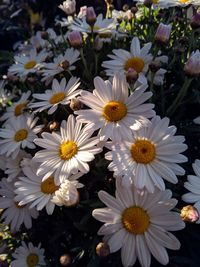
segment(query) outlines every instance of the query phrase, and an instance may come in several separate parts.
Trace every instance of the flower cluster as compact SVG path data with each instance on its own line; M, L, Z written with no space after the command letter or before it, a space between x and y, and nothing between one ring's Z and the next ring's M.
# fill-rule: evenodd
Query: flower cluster
M21 244L12 255L11 266L18 267L57 266L59 256L61 265L68 251L72 255L66 259L70 262L72 257L75 264L86 256L92 267L97 264L96 258L108 255L121 250L121 262L124 267L132 266L138 261L142 267L151 266L151 254L161 265L167 265L170 259L166 249L179 250L181 245L178 238L170 232L185 228L184 218L199 223L200 201L200 161L190 155L191 143L185 143L188 128L200 122L195 112L185 120L184 111L194 103L199 104L200 53L198 49L200 41L197 37L199 30L197 17L199 2L194 0L133 1L133 5L129 10L121 11L113 10L112 1L106 0L107 10L105 18L102 13L97 16L93 7L85 7L76 13L76 0L66 0L58 7L67 18L56 21L57 30L49 28L44 31L38 31L28 41L20 45L14 57L14 61L1 82L0 151L1 162L0 199L1 217L3 224L8 226L12 234L23 233L20 238ZM175 197L189 203L196 203L190 209L190 216L180 214L178 201ZM188 164L194 160L193 169L196 175L188 175L188 182L185 177L189 168ZM91 255L99 239L98 235L103 235L103 246L97 246L95 255ZM117 263L110 255L113 266L119 266L120 258ZM98 231L97 220L103 223ZM17 92L10 88L20 88ZM186 189L192 192L183 194ZM88 242L81 240L87 237ZM49 237L49 248L46 242ZM40 245L34 247L34 242Z

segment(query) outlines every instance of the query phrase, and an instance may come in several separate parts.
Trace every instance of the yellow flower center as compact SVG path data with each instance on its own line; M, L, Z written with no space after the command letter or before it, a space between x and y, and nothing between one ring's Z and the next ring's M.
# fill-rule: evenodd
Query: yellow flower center
M125 64L124 67L125 70L127 71L131 68L135 70L138 73L142 72L143 69L145 64L143 60L144 59L142 59L138 57L135 57L128 59Z
M121 102L115 101L110 101L104 106L103 111L103 116L106 120L111 122L115 122L119 121L125 117L127 113L127 108L125 104Z
M59 186L56 186L54 182L54 178L53 177L49 177L49 178L42 182L41 185L41 192L43 192L45 194L52 194L57 190L59 189Z
M39 262L39 258L37 254L33 253L31 253L27 256L26 260L26 264L27 262L28 267L33 267L37 266L38 262Z
M17 142L24 141L22 140L26 139L28 135L28 131L26 129L22 129L20 130L19 130L15 133L14 140Z
M150 219L149 216L146 211L142 208L137 206L133 206L125 209L122 214L122 223L125 229L129 232L136 235L139 234L143 234L148 228L150 223Z
M72 158L73 156L77 154L78 150L78 148L75 142L71 141L67 141L63 142L60 146L59 151L59 155L62 160L68 160Z
M28 61L28 62L24 64L24 68L26 69L30 69L34 68L37 63L35 60L30 60L32 61Z
M27 106L27 102L26 102L16 105L14 112L15 116L19 116L20 115L23 113L23 109Z
M101 27L97 26L94 25L93 27L89 26L88 30L92 31L93 28L93 31L97 31L101 29Z
M153 161L156 155L155 145L149 141L147 140L137 140L136 142L132 144L131 148L130 152L131 151L132 158L138 163L148 164L149 163Z
M60 92L55 94L49 99L49 103L51 104L55 104L61 102L65 97L65 93L64 92Z
M159 2L159 0L153 0L153 4L158 4Z
M179 0L181 4L182 3L185 4L186 3L190 0Z

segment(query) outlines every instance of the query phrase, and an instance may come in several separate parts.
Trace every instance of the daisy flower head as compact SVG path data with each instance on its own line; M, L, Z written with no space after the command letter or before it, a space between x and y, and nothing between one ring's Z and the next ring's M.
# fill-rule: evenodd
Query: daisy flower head
M44 67L41 71L42 75L43 76L42 81L46 81L46 84L49 84L53 79L55 75L62 73L66 71L71 71L76 69L77 68L73 65L77 60L78 62L80 53L77 49L72 48L68 48L63 56L62 54L61 54L54 58L52 63L44 63Z
M41 131L42 126L36 126L36 125L38 118L34 118L33 115L23 115L25 116L16 117L15 119L11 118L5 126L5 128L1 128L0 131L0 154L2 155L6 155L7 157L11 156L13 159L16 158L19 153L21 148L24 149L26 148L33 149L36 147L33 141L37 136L37 133Z
M177 203L177 200L171 198L172 194L170 190L162 191L157 190L154 194L144 191L137 190L135 187L126 188L122 186L120 181L118 179L116 185L116 198L101 190L98 194L100 199L107 207L105 208L95 209L92 214L96 219L104 223L98 232L99 235L104 235L104 241L106 241L109 246L111 254L121 249L121 257L123 266L128 267L134 265L137 259L138 259L142 267L149 267L151 262L151 253L161 264L166 265L169 261L169 259L166 248L176 250L180 248L180 244L176 237L168 231L176 231L184 228L184 223L181 219L180 215L176 212L171 211Z
M86 91L82 91L80 101L92 109L81 110L74 112L78 115L77 120L87 124L85 131L93 131L100 129L99 133L100 139L105 141L110 138L114 141L118 141L125 139L132 134L131 129L138 130L142 125L147 126L149 122L148 118L154 117L155 113L153 110L154 104L145 104L143 103L152 96L152 92L145 92L147 85L141 85L128 97L128 85L124 75L118 73L114 77L112 82L103 80L99 77L94 78L94 82L95 90L91 93Z
M194 163L192 165L195 175L188 175L188 180L184 185L185 188L190 191L190 192L183 195L182 198L186 203L195 203L194 206L198 211L199 215L200 213L200 160L198 159L196 159ZM200 217L199 219L196 223L200 224Z
M102 34L108 33L108 32L112 34L113 30L114 32L116 28L116 22L112 19L104 19L102 14L99 14L96 18L96 20L93 26L89 25L86 20L86 16L84 16L81 18L76 18L72 24L69 27L70 30L77 31L84 33L89 33Z
M175 126L169 126L169 119L167 118L159 119L161 118L157 116L152 119L151 124L146 127L144 127L137 131L135 131L130 139L119 144L115 144L111 146L112 151L108 152L105 156L107 160L113 160L108 167L111 171L114 171L114 177L123 176L123 184L128 187L133 183L136 188L141 189L145 187L148 191L153 193L156 187L160 190L164 190L165 186L163 179L174 184L178 181L176 175L184 175L185 170L176 163L186 162L187 160L186 156L179 154L187 149L187 145L183 143L186 139L182 136L175 136L176 130Z
M5 113L0 117L0 121L4 121L9 119L11 118L15 118L20 116L23 115L29 101L28 98L30 97L31 93L32 92L28 91L23 93L22 94L19 100L15 102L13 102L11 107L8 107Z
M48 55L48 53L44 50L43 50L38 53L37 52L35 48L31 50L29 55L21 54L23 55L18 55L14 57L15 63L8 69L8 73L12 75L16 75L20 77L25 78L28 74L32 73L36 73L43 65L42 63L43 63Z
M54 195L55 195L55 191L59 189L59 186L55 185L54 178L53 176L48 177L47 179L43 181L43 176L35 174L38 168L38 163L34 162L30 159L24 159L23 163L23 172L25 175L25 177L18 177L18 181L16 182L15 183L16 190L15 191L16 195L15 199L19 204L20 205L25 205L30 202L30 208L36 207L37 211L43 210L41 209L46 208L47 214L50 215L54 212L55 204L51 201Z
M8 177L7 178L8 182L10 182L14 180L16 178L22 173L22 169L21 164L24 158L32 158L32 156L24 151L22 150L21 149L18 155L15 159L13 159L10 157L6 158L5 169L5 175L6 173Z
M36 175L44 175L44 180L52 175L53 175L55 180L55 184L59 184L68 179L71 174L77 174L79 170L81 173L85 173L89 172L89 167L88 163L94 159L94 155L102 151L102 149L96 146L99 142L99 138L95 137L91 137L92 133L86 133L82 127L82 122L76 122L74 116L70 115L67 121L62 121L59 134L54 132L50 134L45 132L41 134L42 138L38 138L34 140L35 144L36 144L44 149L36 153L33 159L38 162L40 162L39 168Z
M28 230L32 227L32 218L36 219L39 215L35 208L30 209L28 205L24 205L20 206L18 202L15 199L15 194L14 192L15 188L13 183L12 182L8 182L6 178L3 178L0 182L0 208L4 210L2 215L1 218L3 219L3 223L6 225L10 225L10 229L12 232L19 231L20 228L23 223Z
M70 104L70 100L80 94L81 90L75 90L79 87L80 83L78 78L72 77L67 83L65 78L62 79L60 83L59 83L57 79L54 79L52 85L52 89L46 90L45 93L39 94L33 94L33 97L38 101L29 105L30 108L35 108L37 109L33 112L40 112L44 110L49 109L47 114L51 114L54 113L57 109L59 104L64 105Z
M30 241L27 245L24 241L22 241L21 246L16 249L12 256L14 259L11 263L11 267L35 267L46 266L45 260L44 257L44 250L45 249L41 248L41 244L37 245L39 246L34 246Z
M121 72L125 74L129 69L134 69L136 72L138 76L137 81L141 84L146 84L147 82L145 75L148 70L148 67L153 58L149 51L151 48L151 43L149 43L145 44L141 49L140 44L140 42L138 38L139 37L134 37L132 40L130 48L130 52L122 49L115 49L112 51L114 53L107 56L112 60L105 61L102 63L102 67L106 68L106 74L109 76L113 76L117 72Z

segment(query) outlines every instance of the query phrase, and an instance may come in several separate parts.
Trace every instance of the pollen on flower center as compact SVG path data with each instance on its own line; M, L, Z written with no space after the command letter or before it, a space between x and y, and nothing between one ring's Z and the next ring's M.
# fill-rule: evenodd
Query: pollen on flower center
M26 101L25 103L23 103L16 105L14 112L15 116L18 116L22 114L23 112L23 110L27 105Z
M142 208L137 206L133 206L125 209L122 214L122 223L125 229L129 232L136 235L137 234L143 234L148 228L150 223L150 219L149 216L146 211Z
M127 108L125 104L121 102L115 101L110 101L104 106L103 111L103 116L106 120L111 122L115 122L119 121L125 117L127 113Z
M37 63L35 60L30 60L32 61L28 61L28 62L24 64L24 68L26 69L30 69L34 68Z
M37 254L33 253L31 253L27 256L26 260L26 264L27 262L28 267L36 267L37 266L39 262L39 258Z
M44 180L41 184L41 192L43 192L45 194L52 194L57 190L59 189L59 186L56 186L54 182L54 178L52 177L47 178L49 179Z
M188 0L179 0L182 4L183 2L183 4L188 2Z
M49 99L49 103L51 104L55 104L61 102L65 97L65 93L64 92L60 92L55 94Z
M149 141L147 140L137 140L136 142L132 144L131 148L130 152L131 151L132 158L138 163L148 164L149 163L154 160L154 159L156 155L155 145Z
M20 130L19 130L15 133L14 140L17 142L24 141L22 140L26 139L28 135L28 131L26 129L22 129Z
M135 70L138 73L142 72L143 69L145 64L143 60L144 59L142 59L138 57L133 57L129 59L128 59L125 64L124 67L124 68L127 72L130 68Z
M77 154L78 150L78 148L75 142L71 141L67 141L63 142L60 146L59 151L59 155L62 160L68 160L72 158L73 156Z

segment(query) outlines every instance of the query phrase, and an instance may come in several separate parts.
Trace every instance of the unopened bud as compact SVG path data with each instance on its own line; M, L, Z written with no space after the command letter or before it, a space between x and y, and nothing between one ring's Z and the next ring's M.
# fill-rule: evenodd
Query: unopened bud
M93 7L88 7L86 11L86 21L90 26L94 26L94 25L96 21L96 14Z
M50 132L57 130L59 126L58 122L54 121L52 122L50 122L49 127L49 131L52 131Z
M59 66L65 70L68 70L70 64L69 63L67 60L65 60L61 62L60 61Z
M138 78L138 74L133 68L129 68L126 72L125 75L126 73L126 78L128 83L132 84L135 83Z
M136 14L138 12L138 8L135 6L131 8L131 12L134 14Z
M42 30L40 34L42 39L47 40L49 36L48 32L44 31L43 32Z
M97 35L95 38L94 44L94 48L96 51L100 51L103 47L103 42L101 38L99 38L101 37Z
M71 46L78 49L79 47L80 49L83 43L83 41L81 33L77 31L72 31L72 32L68 34L68 36L69 42Z
M169 40L171 32L172 26L173 25L168 24L170 25L168 25L161 23L160 23L156 31L155 38L156 41L161 44L166 44Z
M109 245L105 242L100 242L96 247L96 254L100 257L105 257L109 255L110 254L110 250Z
M193 29L198 29L200 26L200 12L197 12L191 19L190 24Z
M60 258L60 262L61 266L65 266L65 267L70 265L71 263L71 256L68 254L63 254Z
M153 2L152 0L144 0L144 5L149 8L152 6Z
M68 0L64 1L62 5L59 5L59 8L63 10L67 15L73 15L76 11L76 0Z
M70 102L70 108L74 111L80 110L83 106L82 102L77 98L72 98Z
M198 49L197 51L192 53L192 54L186 63L185 62L184 71L185 73L190 76L199 76L200 74L200 52Z
M198 210L194 207L190 205L186 205L188 206L183 207L181 211L181 217L183 221L187 222L194 223L199 219L199 215Z
M151 62L149 66L150 70L155 73L156 72L161 68L161 64L159 60L155 60Z

